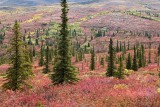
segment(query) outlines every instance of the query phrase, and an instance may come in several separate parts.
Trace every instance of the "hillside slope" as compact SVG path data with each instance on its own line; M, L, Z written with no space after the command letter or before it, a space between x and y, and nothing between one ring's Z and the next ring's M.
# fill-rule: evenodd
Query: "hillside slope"
M41 5L54 3L58 3L61 1L59 0L3 0L1 1L0 2L0 6L30 6ZM100 1L98 0L67 0L70 2L74 2L78 3L83 2L90 3L91 2Z

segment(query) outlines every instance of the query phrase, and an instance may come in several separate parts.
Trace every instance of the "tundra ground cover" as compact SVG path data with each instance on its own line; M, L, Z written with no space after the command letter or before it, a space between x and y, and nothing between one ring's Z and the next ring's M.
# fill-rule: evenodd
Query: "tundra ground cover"
M139 106L143 107L148 106L159 106L160 104L159 100L160 96L157 90L156 84L156 80L154 76L148 75L141 77L143 76L138 76L135 74L125 79L127 80L119 80L114 78L96 77L90 77L82 80L78 83L72 86L68 85L60 86L49 86L50 84L50 80L44 76L40 75L39 75L32 80L33 84L31 85L35 86L30 90L26 90L23 92L13 92L9 91L2 94L1 95L1 104L3 107L12 106L34 106L39 105L56 107L67 106L74 106L72 107L81 106L96 106L94 107L103 106L112 107L119 106L117 107L124 106L124 107L131 106Z
M42 67L38 66L40 54L40 46L43 45L44 41L51 40L51 36L58 36L58 30L60 19L60 10L59 6L45 6L26 8L17 8L17 10L13 12L8 11L0 16L1 22L0 27L6 35L3 43L0 48L1 49L0 56L4 56L9 46L10 39L12 36L11 28L14 21L16 19L21 23L22 31L26 37L25 39L28 43L29 39L33 44L29 44L30 50L35 47L36 55L33 59L33 68L34 74L33 78L28 81L31 85L30 89L25 88L24 90L15 92L9 91L3 91L1 86L4 82L5 73L9 66L6 61L0 67L0 104L3 107L11 107L13 106L18 107L22 106L27 107L37 106L38 107L49 107L47 106L56 107L72 107L83 106L104 107L102 106L111 107L156 107L160 106L160 89L159 68L157 62L157 49L160 42L159 33L159 22L156 20L151 20L140 17L138 12L133 11L129 14L125 14L122 12L138 7L141 9L142 7L138 5L131 5L131 7L119 5L116 0L110 3L111 7L108 7L109 4L77 5L72 5L69 14L69 28L71 36L76 36L72 38L72 44L77 44L78 50L86 48L87 51L81 60L76 61L77 54L79 58L80 51L74 55L73 54L72 62L79 72L80 81L73 85L65 84L66 85L53 86L50 79L50 74L44 74L42 73L44 66ZM124 69L125 75L125 79L119 79L112 77L105 77L107 66L108 45L111 36L113 36L114 46L115 48L117 40L123 44L130 42L130 49L124 56L124 64L126 64L125 60L129 52L133 57L133 46L139 44L144 44L146 61L148 65L144 68L140 68L137 72L130 70ZM94 47L96 53L95 64L95 70L90 72L90 62L91 56L89 51ZM99 31L103 31L103 35L99 37L96 36ZM54 61L52 61L49 68L53 71ZM117 58L124 53L119 51L116 55ZM38 39L40 45L35 46L36 39ZM101 63L101 59L105 58L104 66ZM151 50L148 49L150 43L152 43ZM149 64L149 51L150 53L151 62ZM116 67L119 66L118 62L117 60ZM149 16L146 12L144 15ZM37 31L39 31L39 35L37 35Z

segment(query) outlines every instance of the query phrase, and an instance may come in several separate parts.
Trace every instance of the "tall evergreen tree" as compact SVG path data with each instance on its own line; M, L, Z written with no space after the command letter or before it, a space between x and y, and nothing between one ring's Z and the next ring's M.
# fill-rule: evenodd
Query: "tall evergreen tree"
M37 56L36 55L36 50L34 44L33 46L33 57Z
M126 53L126 43L124 41L124 48L123 49L125 55Z
M146 62L145 59L146 61L145 54L145 50L143 45L141 45L142 58L142 67L145 67L146 66Z
M120 40L120 53L122 50L122 42Z
M20 26L17 21L16 21L13 28L14 36L12 39L11 44L11 50L10 48L11 55L10 59L11 63L11 67L8 70L6 74L6 78L5 76L7 82L3 84L3 88L5 89L9 89L15 91L19 89L21 89L28 84L27 83L26 81L32 73L31 72L31 67L29 61L29 56L26 52L28 52L28 50L26 50L25 55L24 52L24 44L22 38L22 36L20 32Z
M94 47L91 53L91 61L90 66L90 70L95 70L95 58Z
M151 63L151 42L149 45L149 49L148 58L148 63Z
M54 68L54 73L52 75L52 79L51 77L53 84L73 83L75 82L78 81L78 78L76 77L77 73L76 68L72 66L71 61L70 44L70 38L68 28L68 20L67 15L69 8L68 10L68 5L66 0L61 0L62 12L61 17L62 23L60 27L61 27L59 40L58 45L58 56L59 54L58 60L55 65Z
M148 59L148 63L151 63L151 50L149 48Z
M130 70L132 69L132 65L131 56L129 52L126 64L126 68Z
M44 65L44 60L43 56L44 58L43 46L42 44L40 51L40 58L39 65L42 66Z
M52 62L54 55L54 51L52 47L49 49L49 62Z
M83 59L83 53L81 48L78 55L79 62L80 61L84 60Z
M117 43L116 52L119 52L119 43L117 39Z
M49 46L47 46L46 50L46 54L45 57L46 55L45 62L45 67L43 72L46 73L50 72L49 67Z
M143 67L143 59L142 50L139 50L139 59L138 57L139 63L138 61L139 67L138 65L139 68Z
M120 79L124 78L123 77L123 64L122 57L120 55L120 60L119 64L118 73L117 77Z
M136 46L134 46L134 52L133 63L132 68L134 71L138 71L137 59L136 50Z
M39 45L39 41L37 37L35 40L35 45Z
M128 40L128 50L130 50L130 44Z
M106 76L110 76L108 77L114 76L115 68L115 63L114 65L115 61L114 63L115 59L114 50L115 52L113 45L113 41L111 37L110 39L109 50L108 54L109 52L108 61L108 68L106 74Z
M78 54L76 54L76 62L79 62Z
M32 45L32 42L30 34L29 36L28 39L29 37L28 44L28 45Z
M104 58L102 57L100 61L100 63L104 68Z
M32 47L30 47L29 52L30 61L33 62L33 51Z
M38 40L39 36L39 31L37 29L36 33L36 37Z

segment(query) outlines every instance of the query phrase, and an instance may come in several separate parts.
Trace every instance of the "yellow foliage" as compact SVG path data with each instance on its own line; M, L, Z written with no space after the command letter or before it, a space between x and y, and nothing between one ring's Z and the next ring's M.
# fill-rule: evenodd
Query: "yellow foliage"
M132 70L124 69L124 75L130 75L135 71Z
M31 35L35 34L35 32L30 32Z
M116 86L115 84L113 88L116 89L127 89L129 87L125 84L116 84Z
M38 20L42 17L42 14L37 14L33 16L32 19L30 19L22 23L28 23Z
M159 89L158 87L157 92L160 93L160 88Z

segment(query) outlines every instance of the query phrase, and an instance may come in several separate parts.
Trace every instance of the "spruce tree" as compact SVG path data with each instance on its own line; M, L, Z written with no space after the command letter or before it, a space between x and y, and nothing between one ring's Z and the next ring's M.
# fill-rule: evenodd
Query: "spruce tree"
M148 63L151 63L151 42L149 45L149 49L148 58Z
M104 58L102 57L100 61L100 63L104 68Z
M126 59L125 58L125 51L123 49L122 56L122 60Z
M57 58L58 60L55 65L54 68L53 73L51 78L54 85L55 84L72 83L76 82L77 80L78 82L78 78L76 77L77 73L76 68L72 66L71 61L70 44L70 38L68 28L68 20L67 15L69 8L68 10L68 5L66 0L61 0L62 12L61 16L62 24L60 26L61 30L60 31L59 39L60 38L58 42L58 58Z
M122 50L122 42L120 42L120 53Z
M133 63L132 68L134 71L138 71L137 59L136 50L136 46L134 46L134 52Z
M128 50L130 50L130 44L128 40Z
M126 68L130 70L132 69L132 65L131 56L129 52L126 64Z
M33 57L37 56L36 55L36 50L34 44L33 46Z
M114 62L115 64L114 60L115 62L115 58L114 51L115 51L113 45L113 41L111 37L110 39L109 50L108 54L109 52L108 61L108 68L106 74L106 76L110 76L108 77L114 76L115 68Z
M37 29L36 34L36 39L40 38L39 37L39 31Z
M45 67L43 72L46 73L50 72L49 67L49 47L48 45L46 49L46 53L45 58L46 56L45 61Z
M9 89L15 91L19 89L21 89L25 86L27 85L28 86L27 82L26 81L32 73L31 69L31 65L29 59L28 50L25 50L27 52L24 52L24 45L22 38L22 36L20 32L20 26L18 22L16 21L13 28L14 35L11 42L11 46L10 53L11 53L10 60L11 66L8 70L6 74L6 81L3 85L4 90L5 89Z
M119 43L117 39L117 43L116 52L119 52Z
M123 64L122 57L120 55L120 60L119 64L118 73L117 77L120 79L124 78L123 77Z
M76 62L79 62L78 54L76 54Z
M94 47L91 53L91 61L90 66L90 70L93 70L91 71L95 70L95 58Z
M39 45L39 42L37 37L35 40L35 44L38 45Z
M148 63L151 63L151 50L149 48L148 59Z
M139 53L139 60L138 58L139 62L138 64L140 65L138 66L139 68L143 67L143 59L142 50L140 50Z
M136 52L137 50L136 56L137 54L137 59L139 59L140 55L140 51L138 47L137 46Z
M33 62L33 51L32 46L29 50L29 53L30 61Z
M28 39L29 37L28 44L28 45L32 45L32 42L30 34L29 36Z
M81 48L78 55L80 55L78 57L79 61L82 61L83 59L83 53Z
M39 66L43 66L44 65L44 61L43 56L44 58L43 46L41 46L40 53L40 57Z
M145 52L144 47L145 46L141 45L142 58L142 67L145 67L146 65L146 61L144 60L146 60L145 56Z
M126 43L124 41L124 48L123 49L125 55L126 53Z
M49 51L49 62L52 62L54 56L54 52L53 48L50 48Z

